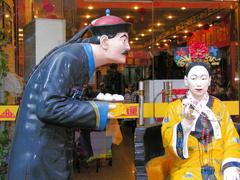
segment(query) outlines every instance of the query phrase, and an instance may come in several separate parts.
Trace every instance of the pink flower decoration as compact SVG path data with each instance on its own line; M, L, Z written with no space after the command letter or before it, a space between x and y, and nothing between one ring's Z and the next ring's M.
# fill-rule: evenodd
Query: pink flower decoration
M195 42L191 44L189 48L189 52L192 60L192 62L197 61L204 61L206 56L208 55L208 47L204 44L206 43L199 42Z
M180 49L177 53L177 55L181 57L182 56L186 56L186 52L181 48Z

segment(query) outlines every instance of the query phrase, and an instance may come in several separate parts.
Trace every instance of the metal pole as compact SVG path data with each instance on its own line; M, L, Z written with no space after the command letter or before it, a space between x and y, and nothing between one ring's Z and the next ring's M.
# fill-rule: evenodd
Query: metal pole
M163 102L171 102L172 100L172 82L168 81L167 82L163 82L163 86L164 90L163 93L164 91L164 97Z
M143 116L144 112L144 94L143 81L139 81L139 125L142 126L144 125L144 120Z

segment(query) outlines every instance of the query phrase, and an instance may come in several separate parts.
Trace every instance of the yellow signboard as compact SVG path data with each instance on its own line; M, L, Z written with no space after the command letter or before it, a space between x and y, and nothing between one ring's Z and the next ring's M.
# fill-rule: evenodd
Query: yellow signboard
M117 109L113 110L113 114L117 115L117 119L123 119L130 118L128 119L134 118L138 118L139 116L139 104L135 103L130 104L120 103L116 103L117 107ZM144 118L159 117L164 117L165 114L167 110L168 104L169 103L144 103L144 109L143 114L144 112ZM9 106L0 106L0 121L15 121L18 108L18 106L15 106L11 105ZM224 101L225 104L231 116L232 115L239 115L239 101Z
M18 106L14 105L10 105L8 106L0 106L0 121L15 121L18 108Z

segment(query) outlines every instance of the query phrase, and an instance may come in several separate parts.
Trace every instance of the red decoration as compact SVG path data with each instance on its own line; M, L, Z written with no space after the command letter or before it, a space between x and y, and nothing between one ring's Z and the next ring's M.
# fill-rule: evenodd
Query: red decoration
M49 13L53 11L55 9L55 5L51 3L47 2L49 3L44 4L43 7L45 11Z
M206 56L208 55L208 48L205 43L199 42L195 42L191 44L189 48L189 53L193 62L196 61L204 61Z
M177 53L178 56L186 56L186 52L181 48Z
M138 13L139 11L140 17L140 21L143 22L144 20L144 16L146 12L147 11L143 8L139 8Z

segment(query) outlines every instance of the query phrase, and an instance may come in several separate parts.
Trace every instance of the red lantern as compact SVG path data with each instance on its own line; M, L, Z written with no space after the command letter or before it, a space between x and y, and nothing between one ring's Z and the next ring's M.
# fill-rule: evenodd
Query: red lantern
M55 5L51 3L47 2L49 3L44 4L43 7L45 11L49 13L53 11L55 9Z
M139 8L138 13L139 11L140 17L140 21L143 22L144 20L144 16L146 12L147 11L143 8Z

